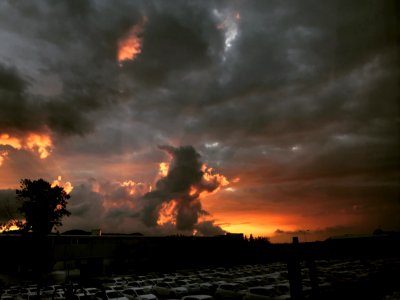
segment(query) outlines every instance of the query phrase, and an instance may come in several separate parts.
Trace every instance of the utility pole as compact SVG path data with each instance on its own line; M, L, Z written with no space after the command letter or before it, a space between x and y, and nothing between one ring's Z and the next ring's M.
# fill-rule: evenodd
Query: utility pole
M290 290L291 299L296 300L303 300L301 274L299 248L299 241L298 237L293 237L292 242L291 250L289 254L288 263L287 268L288 266L288 274L289 278Z

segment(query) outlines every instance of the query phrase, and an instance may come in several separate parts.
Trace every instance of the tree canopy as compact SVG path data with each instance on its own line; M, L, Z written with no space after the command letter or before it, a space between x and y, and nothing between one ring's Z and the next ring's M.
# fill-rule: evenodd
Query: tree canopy
M35 180L25 179L20 180L20 189L16 189L17 198L23 202L19 210L25 218L26 222L20 225L21 229L26 232L30 231L36 234L49 234L54 227L62 226L61 218L65 216L69 216L71 213L66 208L70 195L65 192L63 188L57 185L53 186L48 182L42 179Z

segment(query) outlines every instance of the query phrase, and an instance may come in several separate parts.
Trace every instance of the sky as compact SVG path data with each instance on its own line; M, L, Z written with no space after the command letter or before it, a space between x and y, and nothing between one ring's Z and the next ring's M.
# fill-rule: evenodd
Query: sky
M43 179L64 187L71 195L67 208L72 214L59 230L100 228L103 232L140 233L148 235L215 235L227 232L269 237L273 242L288 242L295 235L302 241L311 241L344 234L367 234L378 228L385 230L400 230L400 196L399 7L397 1L244 1L115 1L97 0L41 1L0 1L0 184L0 222L20 218L15 193L22 178Z

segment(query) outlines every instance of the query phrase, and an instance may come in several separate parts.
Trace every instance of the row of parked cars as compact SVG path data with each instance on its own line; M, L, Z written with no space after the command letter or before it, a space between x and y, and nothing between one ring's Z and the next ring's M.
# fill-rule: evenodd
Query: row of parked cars
M88 286L83 287L75 283L64 285L50 285L41 288L39 292L41 299L54 300L72 299L77 300L147 300L170 299L197 300L230 299L258 300L262 296L273 294L281 299L289 299L289 285L284 264L275 263L267 265L251 265L223 268L191 270L169 273L152 273L139 275L135 274L98 278ZM1 300L35 300L38 291L36 285L9 287L2 292Z
M277 263L266 265L250 265L227 268L223 268L195 270L164 274L150 274L138 277L131 276L109 278L101 285L105 285L115 290L120 290L122 294L125 294L124 289L133 287L138 288L142 288L144 292L152 294L159 298L168 299L180 299L184 297L191 296L191 298L184 300L194 300L194 296L198 299L201 294L202 300L208 297L219 299L238 299L251 300L265 299L267 295L276 297L273 299L289 299L289 283L287 277L286 264Z
M257 300L290 299L290 287L288 278L287 267L285 263L277 262L263 265L247 265L223 268L191 270L169 273L132 274L99 278L84 286L73 283L62 285L52 285L41 287L39 293L41 299L50 300L158 300L172 299L193 300ZM318 285L321 291L331 289L333 283L338 280L356 280L371 273L371 269L378 268L383 263L378 261L367 262L355 261L344 261L317 261ZM8 287L2 291L1 300L37 300L38 289L36 285L22 285ZM303 265L302 270L302 285L304 298L310 298L312 290L307 266Z

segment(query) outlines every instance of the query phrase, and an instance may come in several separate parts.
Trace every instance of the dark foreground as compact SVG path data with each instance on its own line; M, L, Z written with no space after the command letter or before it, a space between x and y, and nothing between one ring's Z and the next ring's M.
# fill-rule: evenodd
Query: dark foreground
M325 242L275 245L266 243L254 244L245 243L239 239L229 240L198 240L191 238L154 239L104 238L51 238L39 245L29 244L25 238L0 239L0 243L5 241L12 242L8 247L8 253L4 253L4 242L0 251L2 261L7 263L0 265L0 282L1 300L34 300L39 291L42 299L67 299L67 284L73 283L75 300L105 299L103 294L94 293L111 289L121 292L137 284L160 299L180 298L188 294L206 294L222 300L229 299L258 300L281 299L400 299L400 253L398 236L380 236L371 238L355 239L331 240ZM155 286L160 282L170 282L185 288L187 292L180 294L159 292ZM254 287L262 287L270 294L262 296L253 294ZM228 294L222 289L229 284L235 284L236 294ZM22 257L16 255L28 250L31 246L33 254ZM25 248L17 248L13 251L13 245L20 247L25 244ZM34 249L43 249L42 253L35 253Z

